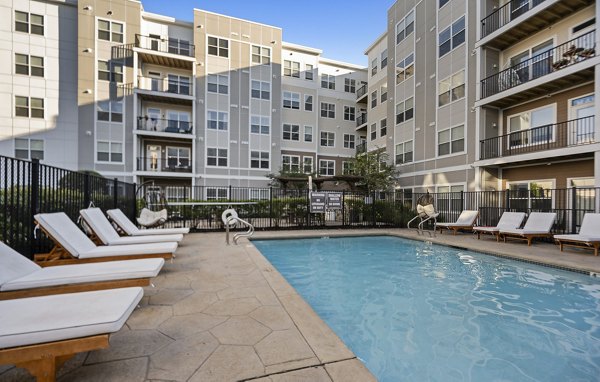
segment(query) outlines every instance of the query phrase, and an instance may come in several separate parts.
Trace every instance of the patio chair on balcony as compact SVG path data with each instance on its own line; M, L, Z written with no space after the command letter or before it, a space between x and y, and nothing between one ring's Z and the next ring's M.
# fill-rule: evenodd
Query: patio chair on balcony
M522 229L501 229L499 233L500 237L506 242L506 239L510 237L514 238L527 240L528 246L531 246L532 240L536 238L552 237L551 230L556 218L556 213L552 213L532 212L529 216L525 225Z
M189 233L189 228L168 228L140 229L134 224L127 217L120 209L113 209L111 210L107 210L107 213L112 222L116 224L118 232L125 236L145 236L179 234L185 234Z
M476 219L478 218L479 212L475 210L463 210L459 216L456 222L441 223L437 223L436 228L439 228L441 234L444 229L452 230L454 235L460 230L472 230L475 224Z
M499 222L495 227L489 226L482 227L482 226L477 227L473 227L473 231L477 232L477 239L480 239L481 233L488 233L494 235L499 242L499 232L502 230L518 229L522 223L525 218L526 214L521 212L504 212L500 218Z
M164 259L144 259L87 264L68 265L42 268L0 241L0 300L79 292L85 291L98 290L150 285L150 278L156 277L164 265Z
M434 198L428 193L424 194L417 201L417 215L407 223L407 228L410 228L410 224L419 218L419 222L417 226L417 231L421 232L424 224L428 221L434 221L434 232L437 222L437 216L439 216L439 212L436 211L434 205Z
M76 354L109 347L109 335L120 330L140 301L143 296L143 289L139 287L45 296L0 301L0 365L15 365L26 369L39 381L51 382L56 380L56 373L65 362Z
M554 238L557 243L560 247L560 251L563 251L564 246L580 247L585 248L590 248L594 250L594 255L598 256L600 245L600 213L586 213L583 218L580 229L578 234L573 234L555 235Z

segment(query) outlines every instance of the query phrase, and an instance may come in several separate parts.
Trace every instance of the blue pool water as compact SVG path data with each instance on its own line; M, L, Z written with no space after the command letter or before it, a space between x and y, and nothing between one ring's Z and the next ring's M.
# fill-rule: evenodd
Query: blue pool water
M381 381L600 381L600 281L588 276L504 259L463 250L393 237L378 236L374 237L285 240L253 240L254 244L374 374Z

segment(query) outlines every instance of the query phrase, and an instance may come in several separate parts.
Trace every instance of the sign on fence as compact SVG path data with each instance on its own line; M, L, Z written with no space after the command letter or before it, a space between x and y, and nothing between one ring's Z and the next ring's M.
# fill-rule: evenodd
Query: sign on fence
M327 197L326 208L330 210L341 210L342 208L342 193L336 192L329 192L331 193L327 193Z
M313 213L323 213L325 212L326 200L326 194L323 192L311 192L310 195L310 212Z

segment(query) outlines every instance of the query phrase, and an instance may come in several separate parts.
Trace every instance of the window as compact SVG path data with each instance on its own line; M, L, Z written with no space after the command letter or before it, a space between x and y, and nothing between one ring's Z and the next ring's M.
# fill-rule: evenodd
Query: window
M377 125L378 124L374 123L372 125L371 123L370 134L370 140L372 141L376 139L377 137Z
M346 78L344 80L344 91L350 93L355 93L356 91L356 79Z
M439 35L438 44L439 53L439 57L441 57L460 45L465 41L465 17L463 16L452 24L451 26L442 31Z
M98 22L98 39L108 41L119 43L123 43L123 32L124 32L122 23L113 22L99 19Z
M509 147L516 147L553 141L554 137L555 109L553 104L545 107L529 111L516 115L508 117L509 131Z
M445 4L449 2L451 0L439 0L439 8L442 8Z
M595 25L595 18L592 18L582 23L577 25L572 28L572 35L579 34L579 32L586 30L586 29Z
M351 106L344 106L344 120L351 121L355 121L355 114L356 110L355 107Z
M414 11L412 11L407 14L407 16L401 20L398 24L397 23L395 29L396 35L396 44L398 44L414 31L414 21L415 17L414 15Z
M168 82L168 86L167 90L169 93L173 93L185 95L191 95L190 78L185 76L170 74L168 74L167 78Z
M413 161L413 140L398 144L396 146L395 164L398 165L406 163L409 163Z
M335 104L329 103L321 102L321 117L328 118L335 118Z
M354 149L355 147L355 135L351 134L344 134L343 139L344 137L344 148Z
M439 88L438 103L440 107L457 100L463 98L465 95L465 74L463 70L439 82Z
M44 36L44 16L35 14L30 14L25 12L15 11L15 31L40 35Z
M210 55L227 58L229 57L229 41L226 39L208 36L208 54Z
M387 93L388 95L387 88L387 84L385 84L381 86L381 100L380 102L382 103L387 101Z
M304 156L303 159L303 171L305 174L309 174L313 172L313 157L309 156Z
M396 73L396 84L399 84L409 78L413 76L414 72L414 55L415 54L411 53L397 64Z
M168 38L168 52L170 53L187 56L191 56L191 43L186 40L175 38Z
M118 122L123 122L123 107L122 100L111 101L105 100L107 101L97 101L97 121Z
M15 54L15 74L32 75L30 76L44 77L44 58L42 57L25 55L23 54Z
M311 95L305 94L304 97L304 110L307 111L313 111L313 96Z
M319 175L328 176L334 176L335 174L335 161L333 160L319 160Z
M510 206L519 210L525 210L530 209L540 211L548 211L553 207L552 194L552 190L554 187L554 182L551 180L537 180L533 181L523 181L516 183L508 183L510 202Z
M320 134L320 146L327 147L334 147L335 145L335 133L331 132L323 132L323 130Z
M270 64L271 58L271 52L270 48L262 47L253 45L252 48L252 63L262 64L266 65Z
M294 61L284 60L284 76L299 78L300 78L300 63Z
M282 138L283 140L294 141L299 141L299 125L287 124L283 124L283 133Z
M112 68L111 79L113 82L122 83L123 81L123 64L121 63L117 63L113 62L112 64Z
M283 107L286 108L299 110L300 108L300 93L297 93L284 91L283 94Z
M348 161L343 161L342 164L342 174L345 175L354 175L355 171L354 170L354 162Z
M398 103L396 106L396 124L398 124L409 120L413 118L414 113L413 104L413 99L412 97L402 102Z
M378 69L378 58L374 58L372 61L371 66L371 74L372 76L376 74Z
M306 64L305 67L305 79L308 80L313 80L313 65L309 64Z
M335 75L323 74L321 76L321 87L327 89L335 90Z
M380 137L386 136L387 134L387 118L385 118L380 121Z
M304 141L307 142L312 142L313 140L313 127L311 126L304 126Z
M98 60L98 80L105 81L110 81L110 69L108 61L106 61Z
M251 83L251 94L252 98L262 99L265 100L269 100L270 98L270 82L252 80Z
M228 194L228 188L218 187L208 187L206 190L206 200L227 200L229 199Z
M251 151L251 156L250 161L251 166L249 167L253 168L268 169L269 167L269 157L270 153L267 151Z
M377 94L377 90L376 90L371 93L371 108L375 108L377 105L378 96Z
M451 154L460 152L464 151L464 125L459 126L448 129L438 132L438 154L439 156Z
M388 59L388 53L387 49L386 49L382 51L381 56L381 67L382 71L387 65Z
M284 155L286 154L282 155L282 170L283 172L294 173L299 173L300 171L300 158L299 156L291 155Z
M212 130L227 131L228 129L228 112L213 111L209 110L207 112L207 128Z
M251 127L250 131L252 134L256 134L269 135L270 131L270 118L267 116L251 116Z
M439 194L438 198L438 202L439 206L438 210L449 211L447 210L457 211L461 210L463 196L462 191L464 191L464 185L455 185L449 186L438 186L435 191ZM512 204L511 202L511 207L515 207Z
M167 168L172 169L191 169L190 164L190 148L174 147L167 147Z
M122 143L115 142L101 141L97 141L97 158L96 156L98 162L114 162L121 163L123 160L123 148Z
M192 130L192 126L190 120L190 113L181 111L169 110L167 113L167 124L165 128L165 132L178 133L182 133L191 134Z
M44 119L44 99L40 98L29 97L15 96L15 116L20 117L24 117L37 118Z
M44 141L40 139L15 138L15 158L22 159L29 160L35 159L44 160Z
M228 167L228 150L219 148L207 148L207 166Z
M228 94L229 76L225 74L208 74L207 79L207 91L209 92L223 94Z

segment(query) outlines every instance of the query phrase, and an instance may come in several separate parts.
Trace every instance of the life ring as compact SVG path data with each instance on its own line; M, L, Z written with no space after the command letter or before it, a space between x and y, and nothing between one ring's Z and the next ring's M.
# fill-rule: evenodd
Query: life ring
M235 227L237 223L237 220L233 220L228 222L228 219L232 217L234 218L238 218L238 214L237 213L234 209L230 208L231 209L226 209L222 214L222 220L224 225L227 226L231 227Z

